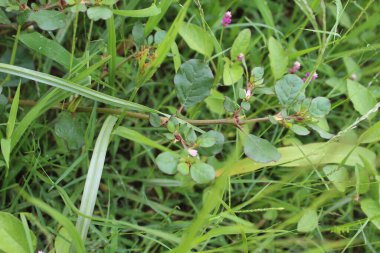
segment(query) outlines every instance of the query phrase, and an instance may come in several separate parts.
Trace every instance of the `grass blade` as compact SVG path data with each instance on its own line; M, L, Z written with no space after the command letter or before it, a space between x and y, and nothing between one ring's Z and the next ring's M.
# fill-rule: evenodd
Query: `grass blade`
M75 93L93 100L118 107L134 110L146 112L154 112L162 114L162 113L148 107L135 103L120 99L79 85L73 82L57 77L51 75L28 69L20 67L7 64L0 63L0 72L6 73L26 78L32 80L50 85L70 92Z
M50 206L42 201L36 198L32 197L24 191L20 189L20 193L24 199L52 217L54 219L68 231L71 237L73 245L76 251L76 253L85 253L86 251L83 242L71 221L66 217L55 209Z
M114 131L113 135L114 134L140 144L144 145L158 149L162 151L170 151L170 149L169 149L155 141L150 139L136 131L125 127L119 127Z
M117 118L113 116L109 116L104 123L102 128L97 139L91 160L90 165L86 179L84 190L81 201L80 212L87 216L92 216L95 204L99 186L101 178L104 165L105 158L108 146L110 137L114 126L117 120ZM77 229L80 234L83 241L86 239L89 227L91 220L82 216L79 216L76 225Z

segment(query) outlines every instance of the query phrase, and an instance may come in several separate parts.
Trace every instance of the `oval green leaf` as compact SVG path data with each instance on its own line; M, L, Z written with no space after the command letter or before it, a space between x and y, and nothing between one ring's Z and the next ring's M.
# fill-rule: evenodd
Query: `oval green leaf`
M255 161L261 163L267 163L279 160L280 158L280 154L274 146L268 141L251 134L248 134L244 142L244 151L246 155L246 156Z
M203 184L207 183L211 181L215 178L215 171L213 167L212 166L205 163L196 163L191 166L190 171L191 176L194 181L199 184Z
M186 108L188 108L202 101L209 96L210 92L213 82L213 75L211 70L207 64L199 60L193 59L182 64L178 72L175 76L174 80L176 92L179 99L182 105Z

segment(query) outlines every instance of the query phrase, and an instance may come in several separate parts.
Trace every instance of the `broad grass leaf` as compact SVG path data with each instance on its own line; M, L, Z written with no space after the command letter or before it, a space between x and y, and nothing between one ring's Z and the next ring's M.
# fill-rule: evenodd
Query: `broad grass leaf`
M87 15L89 19L96 21L100 20L98 19L106 20L111 18L113 14L112 10L107 7L103 6L94 6L96 7L92 7L87 10Z
M91 221L91 219L87 218L92 217L99 189L100 182L102 175L106 157L106 155L112 132L118 118L110 115L106 119L103 124L96 141L95 146L91 158L90 164L86 175L86 179L84 188L81 200L80 209L80 213L84 214L87 217L82 216L80 215L77 220L76 225L77 230L81 236L82 241L86 240ZM71 232L69 233L73 236ZM75 239L72 237L73 241ZM67 227L64 228L68 229Z
M251 37L251 33L250 29L243 29L238 35L234 41L231 50L231 58L232 60L236 60L237 56L241 53L242 53L245 55L248 51L248 50L250 43Z
M0 251L5 252L30 253L30 250L28 244L27 238L25 232L22 222L11 214L6 212L0 212ZM34 251L37 243L36 238L32 231L29 230L30 235L32 240L32 245Z
M355 81L348 79L347 81L347 85L348 95L350 99L354 106L355 110L359 112L362 115L364 115L371 109L375 106L377 101L376 100L371 93L368 88L365 87L359 83Z
M343 164L347 166L355 166L358 164L363 165L362 157L366 159L366 167L372 171L376 171L375 168L376 155L369 149L352 145L340 143L329 143L323 142L321 143L316 143L304 145L284 147L278 148L278 151L282 157L276 162L265 164L256 162L248 158L240 160L234 163L233 167L231 170L230 175L236 175L253 172L263 167L280 165L283 167L288 167L297 169L298 167L302 167L314 165L337 164ZM220 169L217 174L223 173L224 169Z
M368 198L367 198L360 201L360 205L362 210L375 226L380 230L380 206L378 202L372 199Z
M29 17L29 21L33 21L37 23L38 27L42 29L43 30L52 31L50 30L54 30L65 27L66 18L65 14L61 12L53 10L40 10L36 12L32 12Z
M359 142L362 143L372 143L380 141L380 121L379 121L369 128L363 133L361 135L359 138Z
M19 38L22 43L39 54L41 54L65 67L67 69L71 68L70 67L71 53L67 51L67 50L54 40L50 40L41 34L37 32L30 33L22 33ZM79 63L78 59L73 58L73 64L74 66Z
M327 115L330 111L331 109L331 105L330 100L324 97L317 97L313 99L312 100L309 109L310 114L315 117L323 117Z
M244 71L243 68L239 62L233 63L228 60L227 60L224 65L223 74L223 81L225 85L231 85L235 83L241 79L243 75Z
M275 91L277 96L279 100L282 105L287 106L294 102L303 100L305 98L305 94L303 90L302 92L303 81L296 75L290 74L288 74L276 82L275 87Z
M245 135L244 146L244 152L246 156L255 161L261 163L267 163L277 161L279 160L281 156L279 152L277 151L276 147L272 145L269 141L266 140L251 134L247 135Z
M207 183L211 181L215 178L215 172L214 168L210 165L205 163L196 163L192 165L190 169L190 174L192 178L195 182L199 184L203 184Z
M188 108L202 101L209 96L210 92L213 82L213 75L211 70L209 66L205 63L199 60L192 59L182 64L178 72L175 76L174 80L176 92L179 99L182 105L186 108Z
M175 174L177 171L177 167L180 157L179 155L173 152L168 151L160 154L156 157L155 161L159 169L164 173L171 175Z
M288 61L288 57L286 53L282 47L280 42L279 42L275 39L272 37L270 37L268 43L269 54L270 64L272 71L273 76L275 80L276 80L280 79L287 70Z
M345 192L346 189L349 183L349 175L347 170L344 166L336 165L328 165L323 168L323 170L328 179L332 182L339 192Z
M316 210L306 209L303 214L301 218L298 222L297 227L297 231L300 232L305 233L313 231L318 225L318 216Z
M201 27L194 24L188 23L182 25L179 31L179 33L189 47L207 57L210 57L213 51L213 43L211 43L212 39L212 38L206 30Z

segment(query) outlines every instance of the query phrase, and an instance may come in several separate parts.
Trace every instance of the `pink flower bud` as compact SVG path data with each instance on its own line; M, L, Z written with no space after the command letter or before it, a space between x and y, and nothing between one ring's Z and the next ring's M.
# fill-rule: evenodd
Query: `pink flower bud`
M222 26L225 27L229 25L232 21L232 15L230 11L227 11L224 15L221 22Z
M246 98L250 98L252 94L250 89L246 90L245 89Z
M316 73L315 72L312 76L312 80L314 80L318 78L318 74Z
M299 70L301 66L301 63L297 61L295 62L294 63L294 69Z
M241 53L237 56L237 60L241 62L242 61L243 61L245 56L243 55L245 54Z
M198 152L196 149L188 148L187 150L190 155L194 157L197 156Z

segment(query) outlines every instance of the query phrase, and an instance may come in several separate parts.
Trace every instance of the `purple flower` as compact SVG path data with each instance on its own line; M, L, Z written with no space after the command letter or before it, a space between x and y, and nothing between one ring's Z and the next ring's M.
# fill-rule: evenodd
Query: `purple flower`
M311 79L312 81L317 79L318 78L318 74L316 72L314 73L313 74ZM311 74L308 72L305 74L305 78L302 78L303 82L305 82L308 77L310 77Z
M230 11L227 11L224 15L222 20L221 23L223 26L224 27L228 26L232 21L232 15Z
M243 55L245 54L241 53L237 56L237 60L241 62L242 61L243 61L245 56Z

